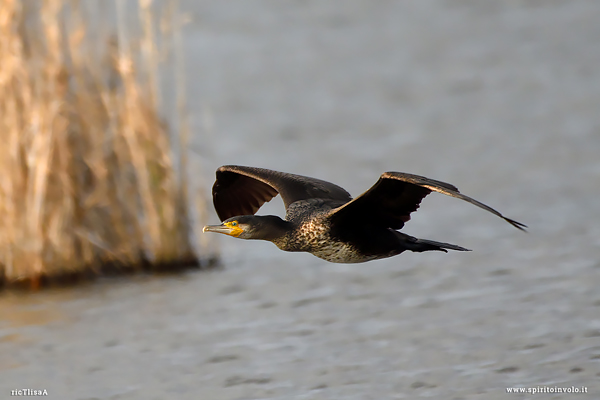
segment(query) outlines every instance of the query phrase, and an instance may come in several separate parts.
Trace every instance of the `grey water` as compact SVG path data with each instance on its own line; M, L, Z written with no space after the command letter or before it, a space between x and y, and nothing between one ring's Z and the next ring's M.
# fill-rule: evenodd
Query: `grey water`
M8 398L14 388L47 389L51 399L192 399L215 400L278 399L508 399L508 387L587 388L588 394L542 394L543 399L600 398L600 101L600 3L592 0L488 2L463 0L381 1L257 1L218 2L181 0L180 7L192 20L183 30L187 96L193 134L189 148L193 193L208 198L216 167L225 164L252 165L317 177L335 182L357 196L371 186L383 171L412 172L455 184L463 191L530 227L528 233L519 232L501 220L464 202L437 194L427 197L404 231L415 236L458 244L473 249L471 253L411 254L359 265L333 265L306 254L283 253L271 244L215 236L213 244L221 250L223 268L207 272L191 271L177 276L109 279L82 287L45 291L28 295L0 294L0 398ZM277 197L259 213L284 213ZM211 224L218 220L209 209Z

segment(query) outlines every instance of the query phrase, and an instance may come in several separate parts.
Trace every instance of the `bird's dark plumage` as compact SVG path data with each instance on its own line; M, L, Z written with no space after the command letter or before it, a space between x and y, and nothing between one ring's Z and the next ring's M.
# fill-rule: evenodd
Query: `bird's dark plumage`
M318 198L337 200L347 202L352 199L349 193L342 188L329 182L313 178L260 168L236 166L221 166L216 173L217 178L213 187L213 201L218 215L221 221L236 215L253 215L264 203L269 201L279 193L287 210L288 206L297 201Z
M361 262L393 256L407 250L415 251L442 250L449 249L463 251L468 250L459 246L417 238L398 232L410 218L411 213L417 210L423 198L433 191L464 200L496 215L520 230L524 230L525 225L508 218L488 206L460 193L456 187L450 184L411 174L395 172L385 172L369 190L354 199L342 188L334 184L318 179L259 168L238 166L222 166L216 172L217 178L213 188L213 200L217 213L223 224L205 227L204 231L213 231L247 239L261 239L271 241L285 251L306 251L331 262ZM273 216L254 216L258 209L278 194L282 196L286 209L286 220Z

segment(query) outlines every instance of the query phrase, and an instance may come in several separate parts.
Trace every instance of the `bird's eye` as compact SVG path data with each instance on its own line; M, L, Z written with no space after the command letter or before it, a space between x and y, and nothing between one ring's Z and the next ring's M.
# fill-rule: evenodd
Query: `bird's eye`
M234 221L230 224L233 226L237 226L238 224L238 222L236 221Z

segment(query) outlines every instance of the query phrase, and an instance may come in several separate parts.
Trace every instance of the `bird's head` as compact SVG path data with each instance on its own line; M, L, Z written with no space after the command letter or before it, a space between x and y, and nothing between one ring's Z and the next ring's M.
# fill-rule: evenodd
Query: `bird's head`
M242 216L236 216L228 219L219 225L205 225L202 232L216 232L243 239L250 239L273 240L285 234L288 223L277 216L265 216L246 215Z

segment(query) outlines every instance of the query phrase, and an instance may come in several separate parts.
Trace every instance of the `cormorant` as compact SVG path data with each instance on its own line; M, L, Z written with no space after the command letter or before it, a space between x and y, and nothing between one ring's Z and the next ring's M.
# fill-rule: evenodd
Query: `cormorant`
M394 256L408 250L415 252L434 250L447 252L447 250L470 251L457 245L412 237L399 231L410 218L410 214L417 210L422 199L434 191L464 200L496 215L520 230L525 230L525 225L505 217L499 212L484 204L460 193L454 185L412 174L396 172L385 172L371 188L353 200L347 191L337 185L318 179L259 168L229 165L218 168L212 192L214 205L222 224L204 226L203 232L216 232L243 239L257 239L271 241L282 250L308 252L327 261L339 263L357 263ZM263 204L277 195L281 194L286 210L285 220L277 216L258 216L254 215Z

